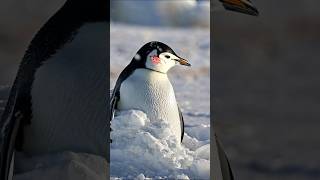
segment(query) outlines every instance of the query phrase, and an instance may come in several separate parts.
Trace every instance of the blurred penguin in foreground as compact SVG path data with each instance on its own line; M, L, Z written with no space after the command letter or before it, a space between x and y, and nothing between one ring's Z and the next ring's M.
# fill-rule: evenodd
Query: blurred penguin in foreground
M211 172L213 172L211 175L213 179L233 180L234 179L230 164L225 153L224 152L218 139L215 134L214 138L215 138L212 142L211 140L212 145L212 149L211 150L214 155L211 160L213 161L213 167L211 167ZM259 15L258 11L255 7L251 2L250 0L213 0L213 7L212 7L214 12L222 10L226 10L238 12L254 16L258 16Z
M32 40L23 58L9 96L7 104L0 120L0 180L7 180L16 179L20 180L33 179L62 180L79 179L105 179L107 173L108 147L107 141L108 131L106 121L107 113L106 88L107 76L107 23L108 19L107 0L94 0L89 3L76 0L67 0L63 7L59 10L45 23Z

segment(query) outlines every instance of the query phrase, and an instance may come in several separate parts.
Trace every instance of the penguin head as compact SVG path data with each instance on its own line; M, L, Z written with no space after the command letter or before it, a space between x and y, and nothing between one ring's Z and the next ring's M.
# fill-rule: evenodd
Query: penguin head
M140 49L134 57L132 61L132 63L137 65L139 67L145 68L157 71L162 73L166 73L173 67L178 64L186 66L191 66L187 60L178 56L170 47L165 44L161 42L155 41L153 41L146 44L142 47Z

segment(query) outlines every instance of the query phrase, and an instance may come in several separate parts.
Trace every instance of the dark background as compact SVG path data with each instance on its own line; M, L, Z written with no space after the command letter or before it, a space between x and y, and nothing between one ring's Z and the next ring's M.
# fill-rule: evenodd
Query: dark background
M213 105L216 130L230 159L236 179L257 179L261 180L272 179L290 180L295 179L320 179L320 159L318 154L320 150L319 136L320 118L320 64L319 60L320 52L320 2L313 0L291 0L283 1L273 0L263 1L254 1L260 12L260 16L256 18L231 12L220 12L214 15L214 27L213 31L214 39L213 45L214 71ZM11 85L19 63L32 37L48 18L63 4L64 0L52 0L48 1L32 0L1 0L0 5L0 85Z
M42 26L53 14L57 9L61 7L65 0L1 0L0 3L0 85L11 85L15 77L16 72L19 64L21 60L28 45L36 33Z
M46 21L61 7L65 0L48 0L44 1L40 0L1 0L0 3L0 118L6 104L6 100L9 94L9 90L15 78L19 64L29 44L33 37Z
M260 16L256 17L226 12L220 12L214 15L213 34L214 39L213 46L214 72L213 105L217 132L230 159L236 179L252 179L265 180L269 179L292 180L320 179L320 134L319 130L320 124L320 31L320 2L312 0L300 1L301 0L281 1L276 0L260 1L254 1L260 12Z

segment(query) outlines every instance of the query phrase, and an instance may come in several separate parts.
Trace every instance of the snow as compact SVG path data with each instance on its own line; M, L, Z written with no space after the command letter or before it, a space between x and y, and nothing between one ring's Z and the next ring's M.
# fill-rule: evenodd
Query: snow
M76 179L81 180L105 180L107 175L106 165L107 163L105 159L99 156L94 155L85 153L65 152L53 153L41 155L33 156L31 157L27 155L22 153L16 152L15 165L15 171L14 180L33 180L38 179L55 180L59 179L64 180L72 180Z
M179 28L138 26L112 23L111 26L111 88L113 88L116 80L121 71L131 60L135 55L139 48L146 43L154 40L163 42L172 47L178 55L189 60L192 65L191 69L180 66L174 67L168 74L176 94L177 100L184 116L185 126L185 134L182 144L176 140L167 123L163 121L156 121L150 120L144 112L137 110L117 111L115 117L111 123L112 130L111 137L112 141L110 153L111 159L110 167L111 179L165 179L169 178L176 179L209 179L210 173L210 92L209 83L210 63L209 52L210 46L209 33L209 29L191 28Z
M126 111L118 111L118 113L113 120L111 126L112 130L111 137L113 141L111 145L111 158L110 169L111 173L124 178L128 178L133 175L138 175L142 173L150 177L154 177L159 175L164 176L182 176L184 172L188 176L196 179L209 177L209 144L200 147L193 151L187 148L176 139L174 133L170 130L169 125L166 121L150 121L144 112L137 110L130 110Z

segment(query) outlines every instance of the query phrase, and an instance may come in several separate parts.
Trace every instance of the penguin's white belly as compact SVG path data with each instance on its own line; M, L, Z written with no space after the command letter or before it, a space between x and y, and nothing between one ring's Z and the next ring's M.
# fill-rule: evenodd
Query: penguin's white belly
M107 152L105 147L107 142L106 137L106 115L105 111L106 104L104 99L105 95L103 85L103 78L95 77L94 73L85 78L84 74L67 72L55 73L49 75L48 69L39 70L39 78L35 79L32 91L32 115L31 124L25 127L24 139L24 151L31 154L40 154L49 152L53 152L69 150L77 152L85 152L103 155Z
M25 126L24 131L24 138L23 149L26 153L33 154L40 154L53 152L66 151L82 152L102 155L106 155L107 151L107 123L106 119L107 115L106 110L107 105L105 80L106 74L106 62L104 58L105 45L102 45L106 40L102 40L93 42L87 41L88 47L82 47L83 40L75 39L70 45L47 61L37 70L32 86L31 94L32 102L32 115L31 124ZM83 38L90 38L90 34L86 34ZM88 27L96 29L96 24ZM101 43L101 48L93 45L98 44ZM100 33L104 33L103 28ZM84 49L91 47L93 49ZM79 46L75 45L79 42Z
M120 100L117 107L121 110L136 109L141 110L146 113L151 121L157 121L161 120L169 122L171 128L177 139L180 141L181 135L181 125L179 113L177 104L173 88L166 74L156 72L145 69L137 69L121 84L120 93Z

